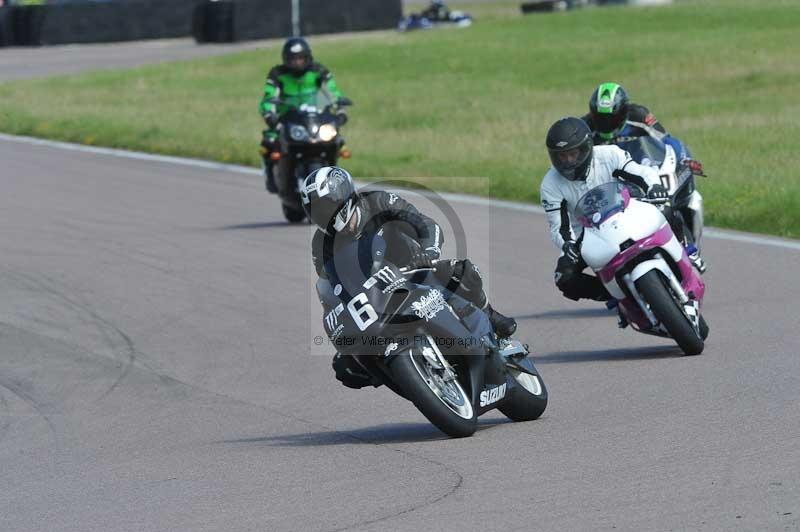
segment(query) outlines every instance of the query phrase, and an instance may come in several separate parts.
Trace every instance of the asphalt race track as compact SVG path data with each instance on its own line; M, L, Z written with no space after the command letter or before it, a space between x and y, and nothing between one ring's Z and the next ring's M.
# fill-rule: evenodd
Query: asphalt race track
M530 343L552 398L541 420L514 425L496 413L484 418L474 438L447 440L409 404L384 388L354 391L337 384L330 369L330 347L312 345L322 330L309 254L310 226L285 226L276 201L255 175L79 152L0 140L0 468L5 487L0 494L0 531L380 531L797 530L800 526L800 360L798 356L798 250L717 239L706 240L708 290L705 310L712 330L705 354L687 359L668 341L616 329L615 319L601 306L564 301L551 283L554 254L540 214L452 202L468 235L466 252L483 267L495 306L519 318L521 339ZM422 201L421 209L441 219L432 204ZM457 253L450 234L444 253Z
M116 43L82 44L35 47L0 47L0 82L30 78L51 76L59 74L74 74L89 70L130 68L148 64L200 58L258 49L281 43L283 39L197 45L192 38L180 38ZM311 42L329 41L352 36L352 33L344 33L315 36L311 37ZM272 62L276 63L280 61L279 51L272 51L269 55L274 59L265 58L265 70L264 75ZM385 30L358 33L364 38L380 38L386 34Z
M88 70L112 68L127 68L164 61L181 60L217 55L257 48L271 41L255 41L233 44L211 44L198 46L193 39L183 38L115 43L83 44L56 46L0 48L0 81L76 73Z
M0 479L0 531L418 531L661 531L800 530L800 381L797 265L800 249L707 238L705 253L710 265L705 311L712 328L704 355L687 359L668 341L619 330L603 306L564 301L552 284L553 250L541 214L451 201L467 234L466 248L448 231L445 255L468 255L481 265L496 307L519 318L519 338L530 343L550 392L550 405L540 421L513 425L498 414L487 415L473 438L448 441L409 404L384 388L350 391L332 379L330 347L313 345L322 330L309 254L310 227L285 225L276 200L265 192L260 178L249 173L92 154L0 139ZM256 47L260 44L196 46L187 40L0 51L0 80L135 65ZM448 226L433 202L405 195Z

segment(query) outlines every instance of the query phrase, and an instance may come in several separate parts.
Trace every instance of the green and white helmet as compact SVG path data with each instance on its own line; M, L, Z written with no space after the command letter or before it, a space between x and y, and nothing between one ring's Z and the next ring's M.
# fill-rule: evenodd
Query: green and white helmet
M592 124L595 130L602 138L607 139L613 138L624 126L627 119L629 107L629 98L623 87L616 83L608 82L599 85L592 94L589 105Z

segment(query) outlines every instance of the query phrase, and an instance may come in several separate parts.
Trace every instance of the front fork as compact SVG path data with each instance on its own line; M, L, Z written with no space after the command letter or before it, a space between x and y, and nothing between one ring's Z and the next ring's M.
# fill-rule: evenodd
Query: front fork
M691 194L689 203L687 207L688 222L694 243L699 252L701 248L701 241L703 230L704 221L703 202L702 196L696 189Z
M635 280L654 269L659 271L667 280L671 289L672 293L678 297L678 302L683 308L686 315L692 323L693 327L699 331L699 302L689 297L686 293L677 277L669 267L663 257L660 253L656 253L655 258L657 262L651 267L642 266L655 262L651 260L639 265L630 273L626 273L623 277L623 281L639 307L653 327L658 327L659 323L646 301L642 298L635 285Z

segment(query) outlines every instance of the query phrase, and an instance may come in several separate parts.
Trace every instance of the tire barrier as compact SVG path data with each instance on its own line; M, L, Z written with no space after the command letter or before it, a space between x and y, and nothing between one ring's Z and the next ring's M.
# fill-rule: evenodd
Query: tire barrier
M365 31L383 29L394 29L403 15L402 10L402 2L398 0L300 0L300 22L302 34L306 35L355 31Z
M208 0L196 7L193 25L193 35L198 42L230 42L291 36L293 29L291 0L275 0L267 3L262 0L228 0L214 1ZM400 0L299 0L299 33L306 35L395 28L402 15L402 5Z
M667 5L672 3L672 0L530 0L520 4L521 13L525 14L541 12L564 11L594 5L600 6L623 5Z
M573 2L569 0L533 0L521 4L520 6L522 14L526 14L542 12L563 11L574 8Z
M12 6L0 9L0 42L6 45L36 46L75 43L90 43L183 37L191 35L193 11L200 0L121 0L114 2L99 2ZM12 29L7 34L8 18Z
M0 47L5 46L9 46L14 44L14 38L13 27L14 29L13 19L14 9L10 7L0 7Z

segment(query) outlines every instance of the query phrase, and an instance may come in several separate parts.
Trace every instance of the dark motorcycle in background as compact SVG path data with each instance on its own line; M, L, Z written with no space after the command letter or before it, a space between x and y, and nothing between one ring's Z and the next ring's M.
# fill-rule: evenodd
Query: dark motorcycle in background
M649 136L631 137L621 137L614 143L622 149L628 152L633 160L643 165L652 167L658 172L662 183L669 193L670 199L669 205L662 209L678 238L691 255L693 247L699 248L703 230L703 218L702 197L696 188L695 175L686 160L690 152L680 140L670 137L668 142L657 137L666 137L652 129L653 133Z
M397 28L399 32L403 32L444 27L452 27L461 28L471 26L472 22L472 17L467 13L459 11L453 11L448 13L446 18L432 18L418 14L412 14L399 20Z
M546 409L548 398L547 389L528 355L528 347L515 340L497 338L484 312L440 284L430 269L406 270L384 260L386 244L380 236L357 240L343 247L324 266L328 278L317 281L317 292L324 309L323 321L328 338L339 353L353 357L372 378L374 387L383 384L412 403L435 426L451 437L471 436L476 430L478 416L496 408L513 421L526 421L538 419Z
M275 179L285 218L291 223L299 223L305 219L305 213L302 207L299 190L304 179L312 172L321 167L337 165L338 157L349 158L350 154L340 130L346 121L346 116L339 110L353 103L347 98L334 99L327 91L321 89L313 93L272 99L270 102L284 109L277 127L279 134L278 142L279 150L270 154Z

